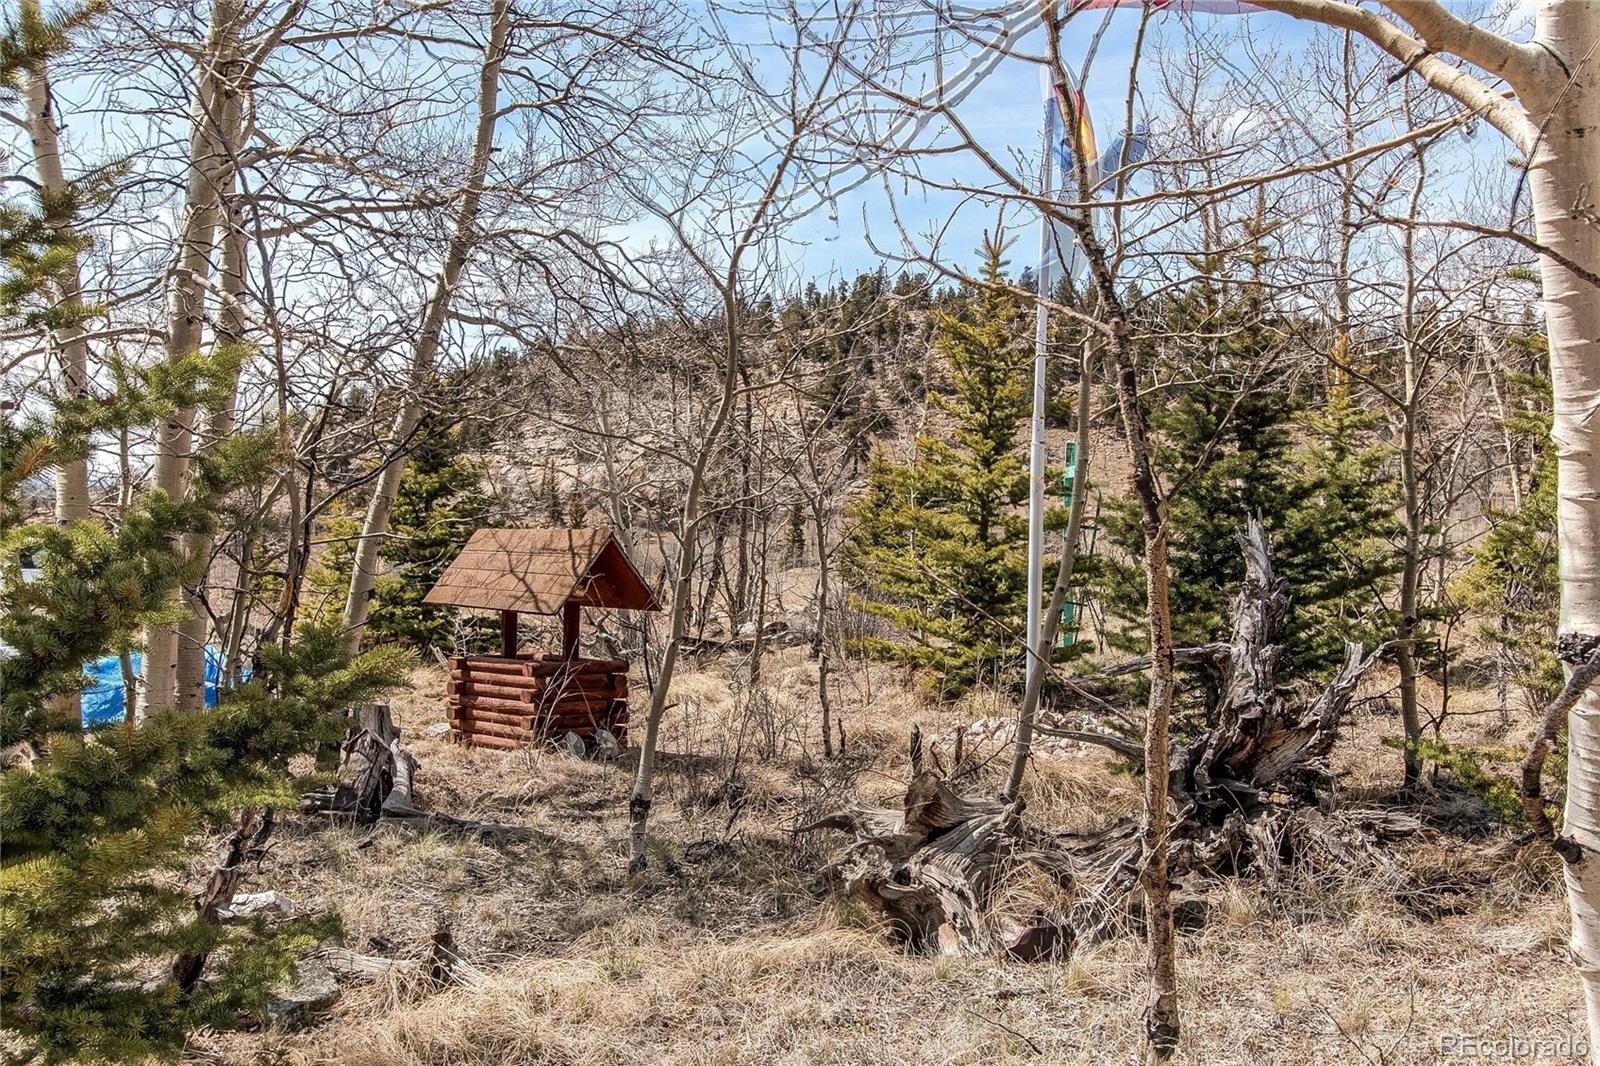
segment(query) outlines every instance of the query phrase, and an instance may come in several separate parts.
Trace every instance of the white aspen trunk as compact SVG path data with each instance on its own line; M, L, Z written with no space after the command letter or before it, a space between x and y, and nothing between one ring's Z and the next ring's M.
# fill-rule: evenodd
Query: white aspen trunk
M220 288L221 298L213 340L216 350L243 344L245 324L241 303L245 290L246 238L240 224L240 207L234 194L237 179L231 167L224 202ZM177 707L187 710L203 710L205 703L206 646L212 629L209 612L204 609L204 595L209 583L209 565L198 587L187 591L189 617L179 624L176 657ZM201 450L211 447L233 434L238 376L234 375L232 388L215 410L209 411ZM185 553L196 559L209 560L215 546L215 535L199 534L186 538ZM229 87L223 109L224 127L231 132L237 129L241 104L235 87Z
M133 477L128 428L124 427L119 430L118 458L120 481L116 506L119 523L125 520L133 501L132 494ZM140 679L134 669L130 650L125 647L119 651L119 667L124 689L124 722L138 721L142 713L140 709Z
M605 487L607 504L613 536L617 538L625 553L632 557L634 550L631 531L628 527L626 510L624 503L620 476L616 463L616 441L609 420L610 392L602 387L599 393L595 411L601 434L598 441L599 449L605 472Z
M420 394L433 367L456 287L476 240L476 226L483 188L493 147L500 72L509 30L509 0L495 0L480 81L477 117L469 167L442 264L413 347L406 389L392 422L384 466L377 481L356 549L343 619L349 642L358 644L368 616L369 602L378 573L382 542L387 533L406 459L409 439L415 433L423 415Z
M1150 457L1145 414L1139 397L1133 347L1124 324L1118 321L1111 346L1116 358L1116 386L1130 463L1130 482L1139 503L1144 540L1143 561L1147 587L1146 618L1151 662L1144 744L1144 818L1141 826L1142 860L1141 881L1145 902L1146 938L1149 950L1149 992L1144 1015L1145 1037L1143 1061L1149 1066L1161 1066L1171 1060L1179 1042L1180 1028L1176 965L1176 937L1168 869L1170 725L1175 676L1171 615L1167 502L1157 482Z
M41 195L46 198L62 196L69 191L60 156L59 130L54 117L47 63L43 59L23 74L26 115ZM86 392L88 376L87 346L80 323L68 320L52 332L51 347L60 366L59 395L67 399L79 398ZM73 457L57 465L55 511L57 522L63 525L91 518L87 457ZM59 305L71 308L82 303L83 292L77 256L73 255L56 282ZM50 700L51 713L58 716L63 730L70 732L81 729L81 701L78 692L70 692Z
M61 161L59 133L53 110L48 69L44 59L24 73L26 113L41 195L48 198L64 195L69 188ZM55 329L51 345L60 364L60 394L67 398L79 398L86 392L88 377L87 345L81 325L72 320ZM87 458L71 458L57 466L56 493L56 520L62 524L90 518ZM59 303L68 307L81 304L83 292L78 261L75 254L57 281Z
M811 650L818 663L817 691L819 704L824 756L831 757L844 752L835 750L832 737L832 709L829 693L829 675L830 671L828 618L831 580L829 550L827 539L827 515L821 490L808 498L808 506L812 514L818 560L817 617Z
M1400 622L1396 635L1395 652L1399 675L1400 713L1406 745L1403 757L1403 785L1407 790L1415 788L1421 779L1422 761L1415 748L1422 736L1416 644L1420 623L1421 544L1424 516L1420 498L1420 477L1417 465L1417 433L1421 385L1415 315L1416 295L1415 227L1405 226L1401 232L1404 270L1402 360L1402 418L1400 462L1405 529L1399 592ZM1427 176L1423 149L1418 145L1413 152L1417 169L1409 202L1408 218L1416 221Z
M1404 503L1405 530L1399 593L1400 623L1396 632L1395 654L1399 675L1400 713L1406 748L1403 757L1403 784L1406 789L1415 788L1421 777L1421 759L1412 746L1421 739L1422 729L1418 693L1418 675L1415 646L1419 624L1420 542L1421 508L1418 496L1418 474L1416 468L1416 400L1411 388L1412 344L1406 343L1407 385L1400 454L1401 477Z
M1540 257L1554 403L1553 443L1557 462L1561 601L1558 654L1569 663L1586 657L1600 641L1600 290L1549 256ZM1533 123L1543 131L1528 169L1539 242L1591 272L1600 272L1600 229L1592 220L1593 189L1600 166L1600 73L1592 54L1600 37L1600 3L1540 0L1536 39L1566 66L1570 82L1556 79L1536 92L1518 86ZM1565 867L1572 924L1571 951L1584 990L1591 1048L1600 1056L1600 692L1590 686L1570 713L1567 790L1563 831L1582 847L1582 859Z
M223 62L234 55L241 10L240 0L220 0L213 8L210 35L197 77L191 108L190 146L183 215L169 307L165 351L168 361L178 361L200 348L206 289L225 172L232 168L218 126ZM148 626L145 631L144 712L149 713L177 706L178 627L165 624ZM176 500L184 496L193 432L193 409L180 409L159 428L152 486Z

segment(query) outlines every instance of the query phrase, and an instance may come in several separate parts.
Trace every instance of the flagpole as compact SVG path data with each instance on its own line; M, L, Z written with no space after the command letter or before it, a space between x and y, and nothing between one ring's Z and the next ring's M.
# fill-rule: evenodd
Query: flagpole
M1051 246L1049 217L1041 203L1039 235L1039 257L1036 279L1037 289L1032 414L1030 434L1030 482L1028 534L1026 639L1028 648L1028 672L1031 680L1033 672L1043 668L1049 650L1039 647L1044 536L1043 523L1044 514L1045 460L1046 359L1049 317L1045 301L1049 296L1050 258ZM1046 93L1040 187L1041 199L1048 198L1051 188L1055 113L1054 100Z

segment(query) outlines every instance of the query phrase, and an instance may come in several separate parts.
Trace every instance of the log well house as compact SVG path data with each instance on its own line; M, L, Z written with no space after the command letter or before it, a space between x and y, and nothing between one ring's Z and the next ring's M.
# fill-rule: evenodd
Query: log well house
M588 740L602 727L626 743L628 661L621 659L585 659L580 656L579 631L582 607L658 611L659 603L608 529L478 529L426 596L423 602L499 613L501 628L500 654L451 656L449 660L448 705L453 738L479 746L507 749L564 737L570 731ZM562 638L559 650L520 650L518 618L522 612L562 616Z

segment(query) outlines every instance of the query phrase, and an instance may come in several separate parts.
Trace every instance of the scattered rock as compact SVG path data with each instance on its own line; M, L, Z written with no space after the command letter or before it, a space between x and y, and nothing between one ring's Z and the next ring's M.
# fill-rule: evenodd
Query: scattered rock
M620 745L614 734L604 728L596 729L594 736L595 748L593 754L594 759L602 761L610 761L616 759L620 752Z
M293 900L275 891L236 894L228 907L219 910L218 915L220 920L225 921L262 914L278 917L286 917L292 913L296 903Z
M313 1021L317 1015L331 1008L340 998L340 989L333 971L321 959L309 958L297 962L294 976L288 984L268 1005L268 1017L273 1023L291 1029L303 1027Z
M582 737L575 732L568 731L563 739L562 746L564 750L575 757L582 758L586 753L586 745Z
M449 722L438 722L428 727L425 731L426 737L436 737L444 735L450 732L451 728Z

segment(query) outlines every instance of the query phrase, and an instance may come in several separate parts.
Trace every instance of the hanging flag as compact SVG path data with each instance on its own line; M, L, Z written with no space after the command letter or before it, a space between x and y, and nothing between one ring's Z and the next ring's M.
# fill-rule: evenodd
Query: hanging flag
M1040 189L1046 198L1077 199L1076 162L1083 159L1090 187L1098 180L1099 161L1091 119L1081 89L1056 86L1048 66L1040 66L1044 111L1045 141L1050 147L1050 164L1055 174ZM1050 278L1068 277L1080 286L1086 278L1087 265L1075 234L1071 228L1058 220L1051 220L1043 233L1039 274L1041 291L1047 291Z
M1082 159L1087 167L1089 185L1094 185L1099 179L1099 154L1096 150L1096 139L1085 98L1080 88L1055 85L1049 66L1041 66L1041 82L1045 98L1047 128L1052 132L1049 139L1054 148L1054 165L1058 174L1059 188L1071 188L1075 160Z
M1262 10L1255 5L1237 0L1147 0L1152 11L1175 11L1180 13L1219 14L1243 14ZM1069 16L1080 11L1144 6L1146 0L1068 0L1065 11Z
M1081 84L1056 85L1048 66L1041 66L1041 80L1045 102L1046 143L1051 146L1051 161L1058 177L1040 190L1047 197L1077 198L1075 162L1081 160L1088 185L1093 188L1102 177L1142 161L1148 155L1148 135L1144 123L1137 124L1129 135L1119 134L1102 154L1097 151L1095 134ZM1186 14L1244 14L1263 10L1243 0L1066 0L1065 12L1068 17L1081 11L1149 6L1153 11ZM1048 225L1042 250L1053 249L1052 263L1041 260L1040 282L1043 286L1054 264L1076 282L1082 282L1086 266L1074 233L1058 222Z
M1142 161L1148 155L1147 128L1142 122L1135 125L1131 138L1119 133L1102 155L1099 162L1099 173L1108 176L1125 167L1132 166Z

